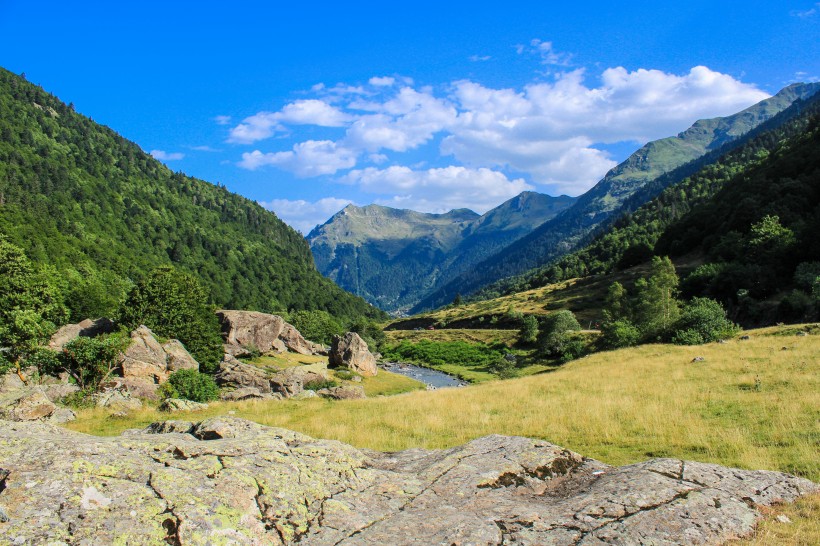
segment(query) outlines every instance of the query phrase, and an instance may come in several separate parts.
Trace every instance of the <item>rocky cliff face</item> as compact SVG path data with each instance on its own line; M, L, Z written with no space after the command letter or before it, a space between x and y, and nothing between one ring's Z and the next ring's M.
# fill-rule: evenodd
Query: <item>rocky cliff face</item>
M819 488L809 481L774 472L735 470L707 464L661 459L615 468L545 442L515 437L489 436L449 450L377 453L233 418L214 418L198 423L167 421L114 438L97 438L38 423L0 423L0 537L14 544L296 544L599 544L603 543L712 544L751 531L758 516L755 506L790 500Z

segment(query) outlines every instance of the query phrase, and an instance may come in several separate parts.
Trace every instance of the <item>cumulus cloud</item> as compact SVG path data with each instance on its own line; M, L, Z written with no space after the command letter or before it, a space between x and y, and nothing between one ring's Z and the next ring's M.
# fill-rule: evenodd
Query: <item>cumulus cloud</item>
M182 153L178 152L174 152L170 153L162 150L152 150L149 152L151 156L160 161L170 161L181 160L186 156Z
M641 143L679 133L698 119L729 115L766 98L769 94L729 76L699 65L680 75L651 69L607 68L599 73L593 86L584 68L560 72L548 82L536 81L519 88L492 88L470 80L456 81L441 89L413 85L412 81L401 77L373 77L363 86L338 85L313 89L321 98L293 101L277 112L258 112L230 130L232 143L255 143L297 124L339 128L339 137L334 140L307 140L289 145L289 149L266 152L260 150L244 153L239 166L250 170L272 165L302 177L332 175L359 167L341 178L371 192L374 179L416 203L458 203L434 189L443 186L443 180L455 180L473 189L471 181L503 176L502 194L486 193L494 198L508 197L506 190L525 184L552 193L580 194L600 179L616 162L601 148L617 142ZM538 55L544 65L567 66L572 56L556 50L551 42L534 40L520 50ZM389 161L406 165L426 161L434 165L450 162L454 171L401 167L362 169L361 163L381 166ZM462 205L474 200L468 195L455 193ZM398 180L418 189L399 188Z
M492 57L488 55L471 55L468 59L469 61L474 62L482 62L489 61Z
M231 120L231 116L225 115L218 115L213 118L215 122L219 125L226 125L230 124Z
M804 19L811 18L820 14L820 3L816 3L813 7L807 10L791 10L790 15L800 18Z
M356 185L364 192L377 195L386 195L392 197L376 199L381 204L427 212L445 212L454 208L468 207L477 212L482 213L497 205L501 202L533 188L521 178L511 180L503 173L486 168L472 169L460 166L452 166L422 170L416 170L403 166L392 166L384 169L371 167L351 171L343 177L342 182Z
M258 150L248 153L243 153L239 166L249 170L254 170L267 165L273 165L293 173L300 178L335 174L338 170L349 169L355 166L358 153L338 145L334 142L325 140L321 141L308 140L294 145L292 150L272 153L263 153Z
M304 235L308 234L314 227L325 222L334 214L353 202L347 199L328 197L312 202L301 200L276 199L269 201L259 201L260 205L273 212L292 227Z

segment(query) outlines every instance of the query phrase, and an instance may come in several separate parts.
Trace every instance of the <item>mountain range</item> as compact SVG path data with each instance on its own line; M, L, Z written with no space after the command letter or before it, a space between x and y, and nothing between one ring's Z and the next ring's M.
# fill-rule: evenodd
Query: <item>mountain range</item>
M552 206L546 215L539 208L527 209L525 220L517 220L515 201L530 194L517 197L486 214L504 220L488 222L482 231L482 239L493 243L470 248L469 243L453 245L452 227L442 239L449 243L442 244L417 224L408 232L397 222L384 237L368 222L346 222L350 207L313 231L308 237L319 270L347 289L390 312L417 312L451 303L458 295L469 295L497 282L543 266L583 245L613 219L634 210L699 169L707 162L743 144L755 129L797 101L814 95L820 88L820 83L790 85L775 95L731 116L697 121L687 130L675 136L649 142L607 173L593 188L576 199L562 197L561 207ZM452 224L463 224L467 234L464 211L445 214L414 216L419 220L453 218ZM407 252L385 252L384 239L396 244ZM388 219L392 209L378 207L379 214ZM408 217L418 213L402 211L402 215ZM515 225L515 229L507 229L505 222Z
M420 297L433 291L566 209L576 201L568 196L553 197L533 192L525 192L482 215L466 209L453 210L444 214L430 214L375 205L360 207L349 205L321 226L317 226L307 237L319 271L347 290L386 310L400 312L417 303Z

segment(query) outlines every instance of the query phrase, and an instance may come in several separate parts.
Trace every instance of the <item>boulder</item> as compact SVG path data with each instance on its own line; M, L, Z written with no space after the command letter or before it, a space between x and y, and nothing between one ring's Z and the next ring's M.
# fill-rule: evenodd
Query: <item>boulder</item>
M5 393L0 394L0 419L7 419L13 421L30 421L43 420L49 417L57 410L57 406L50 400L41 387L36 386L22 388Z
M166 366L168 371L172 372L183 369L190 369L199 370L199 364L190 354L181 342L175 339L173 339L162 345L162 347L166 354Z
M50 384L45 384L40 386L46 396L53 402L56 402L80 390L77 385L65 383L54 383Z
M215 375L215 380L219 386L231 389L236 389L244 387L254 387L261 393L271 393L270 374L263 370L255 366L243 363L230 355L226 355L224 359L220 364L219 369Z
M50 349L58 351L62 350L66 344L78 337L94 337L106 333L114 332L115 327L114 323L109 319L105 318L100 318L96 320L87 319L75 324L69 324L61 327L51 336L48 346Z
M354 332L349 332L342 336L334 336L329 356L329 368L347 368L363 376L375 376L378 371L375 358L368 349L367 343L361 339L359 335Z
M294 397L302 392L305 384L314 381L320 381L326 378L323 375L304 369L300 366L285 369L272 375L270 379L270 384L273 392L277 392L286 398Z
M367 398L363 386L355 386L347 385L345 386L341 386L323 389L316 391L317 395L326 398L338 400L361 399Z
M218 310L217 315L221 322L223 335L226 345L232 346L233 350L240 348L244 350L253 348L263 353L271 351L274 343L278 339L286 322L279 316L254 311L232 310Z
M316 348L315 344L306 340L296 328L286 322L280 334L280 339L288 350L304 355L310 355L315 354Z
M282 398L279 394L275 395L271 393L264 393L255 387L243 387L233 390L224 391L220 393L220 399L224 401L239 401L255 399L264 400L280 399Z
M126 377L115 379L117 386L123 388L129 392L132 397L136 397L142 399L155 400L159 400L159 385L149 378Z
M143 403L137 398L132 396L127 390L119 388L105 390L94 395L94 399L97 407L104 407L113 410L126 412L140 409Z
M150 380L158 384L163 383L167 378L169 374L167 367L167 356L163 347L154 337L150 329L143 325L131 333L131 343L125 351L121 365L123 377L131 377Z
M449 449L381 453L229 417L216 417L197 423L178 421L159 423L112 438L94 437L42 423L0 422L0 508L0 534L22 544L218 544L308 544L312 545L417 544L717 544L751 533L763 507L820 491L820 487L807 480L777 472L743 470L675 459L657 459L621 467L610 466L541 440L494 435Z
M186 411L200 411L208 408L208 404L184 399L170 398L164 400L158 408L161 411L171 412Z

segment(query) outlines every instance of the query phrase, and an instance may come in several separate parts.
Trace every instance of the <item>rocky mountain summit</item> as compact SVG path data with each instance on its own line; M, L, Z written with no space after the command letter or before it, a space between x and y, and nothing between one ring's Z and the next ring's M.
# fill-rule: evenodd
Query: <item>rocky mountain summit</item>
M759 515L756 507L793 499L820 489L810 481L776 472L741 470L664 458L621 467L610 466L546 442L517 437L488 436L448 450L409 450L397 453L374 452L230 417L217 417L202 422L166 421L112 438L92 437L43 423L0 423L0 536L10 544L304 544L647 544L713 544L751 531Z

